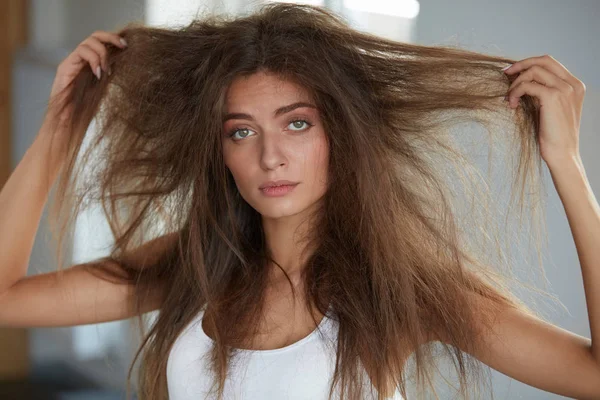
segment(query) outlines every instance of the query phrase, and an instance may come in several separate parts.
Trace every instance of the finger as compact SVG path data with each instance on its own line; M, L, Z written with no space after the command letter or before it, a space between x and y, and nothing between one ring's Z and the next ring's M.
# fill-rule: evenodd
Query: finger
M116 34L108 32L102 31L97 31L90 35L100 40L101 42L110 43L122 49L127 47L127 42L120 36Z
M84 59L79 51L78 47L68 55L58 66L58 70L65 70L69 71L73 68L76 68L88 62Z
M90 47L86 44L80 44L77 49L77 51L83 59L89 63L93 73L100 79L101 75L98 70L100 66L101 61L100 59L100 55L97 53Z
M511 107L515 104L518 104L518 99L522 96L526 94L533 97L537 98L541 107L545 104L545 99L551 98L549 97L553 95L553 93L558 91L558 89L548 87L538 83L528 81L522 83L515 87L509 95L508 100L509 104Z
M108 72L107 57L108 51L105 45L96 37L90 36L82 43L88 46L98 54L100 55L100 61L102 68L105 72Z
M507 91L509 92L516 86L522 82L527 81L534 81L540 84L558 89L562 91L567 91L573 88L565 81L545 68L539 65L535 65L520 74L512 83Z
M508 74L514 74L525 70L536 64L542 65L542 66L555 74L575 88L577 84L578 79L574 76L560 63L552 57L548 55L544 55L542 56L532 57L521 60L515 63L509 68L503 71Z

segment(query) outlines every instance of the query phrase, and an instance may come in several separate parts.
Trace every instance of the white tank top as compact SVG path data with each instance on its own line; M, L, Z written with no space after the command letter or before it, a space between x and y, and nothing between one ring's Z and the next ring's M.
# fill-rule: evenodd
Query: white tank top
M259 350L239 349L239 355L233 360L240 360L229 369L225 385L224 400L326 400L335 365L335 351L337 344L337 321L324 316L319 325L321 332L316 328L312 333L296 342L282 348L270 350ZM203 308L176 340L169 354L167 366L168 391L170 400L191 400L216 399L215 393L208 394L213 382L208 359L213 340L204 331L202 327ZM390 399L397 400L405 400L398 391ZM375 398L366 390L363 399ZM333 398L339 397L339 391L337 387Z

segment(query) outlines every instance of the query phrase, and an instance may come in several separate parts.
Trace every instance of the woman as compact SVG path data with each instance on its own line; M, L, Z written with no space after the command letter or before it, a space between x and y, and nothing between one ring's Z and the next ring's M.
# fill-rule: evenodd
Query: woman
M600 275L593 272L600 263L600 216L579 155L578 136L585 85L548 55L517 61L456 49L399 43L353 30L338 16L318 7L274 3L242 18L209 17L174 31L131 24L117 34L99 31L87 38L59 65L44 125L0 194L3 297L0 306L0 323L13 326L63 326L118 320L160 309L133 362L143 354L137 392L140 399L192 399L206 398L247 399L407 398L408 377L416 377L418 399L433 387L431 377L441 354L434 353L436 341L454 359L462 397L482 386L483 363L513 378L546 391L582 399L600 398L600 353L590 340L545 322L507 289L512 267L492 219L477 221L468 217L497 215L485 185L477 186L469 164L448 135L452 123L475 121L483 123L496 149L506 143L518 162L511 194L518 195L522 217L525 193L539 193L535 178L542 160L546 161L567 212L579 254L591 316L600 314ZM110 256L47 274L25 277L36 229L50 186L58 180L51 207L59 267L64 236L87 201L100 201L116 240ZM448 165L454 165L470 198L476 199L462 216L453 200ZM600 319L590 319L592 333L600 338ZM493 126L491 122L510 121L515 132ZM84 136L93 117L97 120L95 133ZM407 368L412 354L416 369ZM526 213L539 216L535 206ZM500 257L492 259L494 245Z

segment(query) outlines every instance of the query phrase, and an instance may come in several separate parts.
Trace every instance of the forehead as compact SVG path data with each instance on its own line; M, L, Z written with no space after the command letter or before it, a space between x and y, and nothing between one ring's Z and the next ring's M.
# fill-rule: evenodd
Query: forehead
M258 72L249 76L240 76L235 78L227 89L224 106L226 111L249 107L258 109L265 108L270 110L279 106L283 103L290 103L294 101L311 101L309 90L293 81L274 74L262 72Z

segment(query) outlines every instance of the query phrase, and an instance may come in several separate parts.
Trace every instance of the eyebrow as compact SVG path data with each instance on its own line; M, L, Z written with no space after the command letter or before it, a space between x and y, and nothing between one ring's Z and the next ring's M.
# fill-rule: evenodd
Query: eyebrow
M296 102L276 109L274 113L274 118L287 113L297 108L303 107L307 107L316 109L317 107L311 103L303 102ZM224 116L222 121L223 123L231 119L245 119L249 120L254 121L254 119L251 115L243 113L229 113Z

